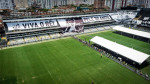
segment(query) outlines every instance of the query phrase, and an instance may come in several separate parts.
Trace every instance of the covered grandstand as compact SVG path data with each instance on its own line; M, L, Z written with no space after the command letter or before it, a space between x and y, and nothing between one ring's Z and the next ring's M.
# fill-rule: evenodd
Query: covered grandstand
M114 25L115 21L113 20L109 14L92 14L92 15L74 16L70 17L72 16L65 17L67 16L59 17L55 17L55 20L54 17L50 18L44 18L30 19L26 19L8 20L4 20L4 22L7 38L9 42L8 41L8 45L12 45L17 43L21 44L22 43L26 43L26 39L32 39L32 41L38 41L46 39L50 39L59 37L64 36L66 36L66 34L71 32L75 34L81 32L87 32L98 31L100 27L105 29L105 25L106 26L110 25ZM19 39L19 42L15 42L16 39ZM110 29L110 27L107 27L106 29Z
M19 19L7 20L3 20L4 23L6 36L8 40L8 45L27 43L26 40L27 39L31 39L31 42L36 41L40 41L46 39L46 40L60 37L69 36L75 34L79 34L92 32L104 30L110 29L115 25L119 25L117 24L123 21L123 20L130 21L135 17L136 13L135 11L122 11L118 12L108 13L95 14L91 14L72 16L65 16L51 17L37 18ZM122 13L124 14L121 14Z

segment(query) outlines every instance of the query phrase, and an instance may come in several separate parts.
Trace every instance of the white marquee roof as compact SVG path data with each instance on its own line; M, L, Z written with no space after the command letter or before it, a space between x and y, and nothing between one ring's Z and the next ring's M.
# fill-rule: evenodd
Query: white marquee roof
M141 52L133 49L119 44L108 40L101 37L96 36L89 41L91 41L95 43L108 49L121 55L138 63L141 64L149 57L149 55Z
M131 34L143 37L148 38L150 39L150 33L137 30L131 29L121 26L116 26L112 28L115 30L125 32Z

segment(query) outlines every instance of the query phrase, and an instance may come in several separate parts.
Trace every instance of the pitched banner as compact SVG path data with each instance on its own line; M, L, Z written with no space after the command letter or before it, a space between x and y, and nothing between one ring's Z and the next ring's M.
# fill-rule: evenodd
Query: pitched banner
M8 31L17 30L31 29L39 28L50 27L54 27L58 26L58 25L56 20L44 20L40 21L32 21L24 22L20 22L6 23L6 24L8 28Z
M130 12L124 11L120 11L116 13L110 13L110 15L114 21L115 20L116 22L127 21L132 21L133 17L134 19L137 14L136 12Z
M82 17L82 19L84 23L89 23L93 22L104 21L102 22L106 21L109 21L113 19L109 16L111 15L106 14L104 15L100 15L94 16Z
M65 31L66 32L82 32L84 29L83 22L81 18L70 18L66 19L58 19L58 22L64 34Z

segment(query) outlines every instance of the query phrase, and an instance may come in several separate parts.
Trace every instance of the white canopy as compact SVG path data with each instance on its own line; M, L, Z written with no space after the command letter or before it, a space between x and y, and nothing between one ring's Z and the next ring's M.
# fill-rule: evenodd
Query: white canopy
M127 47L116 43L108 40L101 37L96 36L89 41L91 41L95 43L108 49L121 55L138 63L141 64L149 57L149 55L141 52L133 49L131 48L129 48Z
M121 26L116 26L112 28L115 30L120 31L131 34L143 37L150 39L150 33L137 30L131 29Z

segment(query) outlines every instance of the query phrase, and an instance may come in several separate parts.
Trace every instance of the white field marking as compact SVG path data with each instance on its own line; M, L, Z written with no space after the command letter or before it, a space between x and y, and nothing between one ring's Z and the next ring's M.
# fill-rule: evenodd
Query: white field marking
M51 74L49 70L48 72L51 77L53 76Z
M39 78L43 76L48 75L48 73L46 73L38 76L34 76L27 80L23 80L25 81L28 81L34 79ZM18 81L17 83L22 83L22 81L20 82Z
M48 71L49 74L53 80L54 80L52 76L50 71ZM56 81L56 83L57 83L57 82Z
M34 77L37 78L44 76L49 74L47 73L37 76Z

